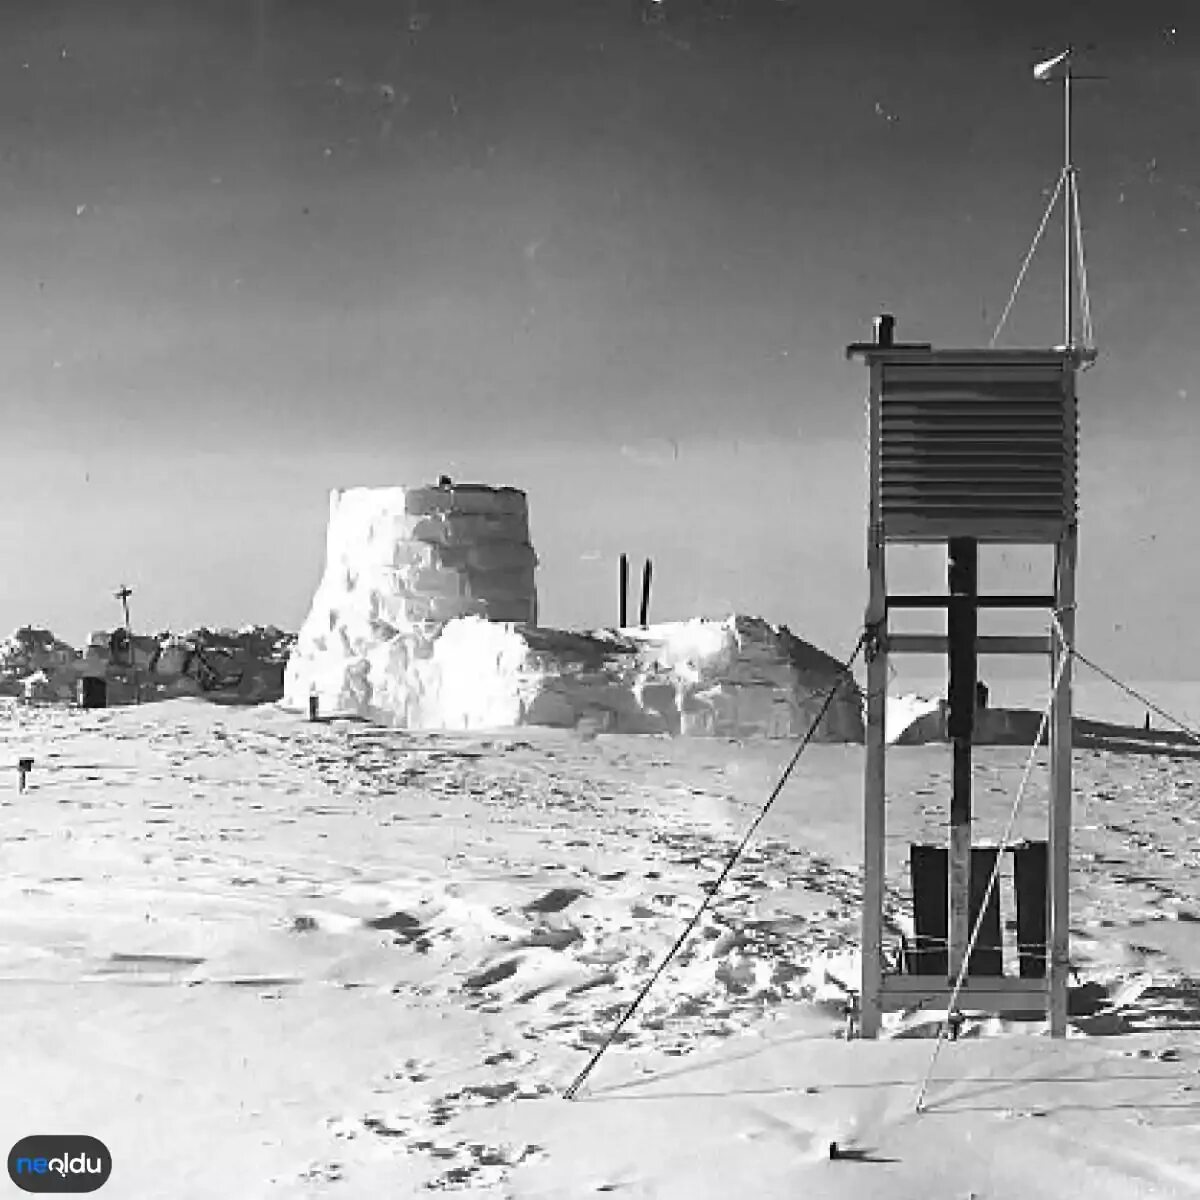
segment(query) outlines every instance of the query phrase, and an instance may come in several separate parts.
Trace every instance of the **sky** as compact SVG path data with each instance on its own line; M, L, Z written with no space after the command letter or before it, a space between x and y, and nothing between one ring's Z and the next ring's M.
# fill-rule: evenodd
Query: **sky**
M1195 457L1200 435L1196 286L1200 268L1200 24L1183 4L1077 3L804 3L775 0L669 0L665 24L641 24L630 0L10 0L0 10L0 489L0 629L46 625L73 643L121 617L113 589L128 582L135 627L260 624L298 628L320 575L330 488L432 482L440 473L528 491L543 623L594 628L616 620L617 555L654 559L653 620L745 612L770 618L840 657L854 646L866 598L865 367L844 357L880 311L896 314L898 337L948 347L988 344L1061 165L1061 90L1032 80L1031 65L1073 41L1083 69L1109 78L1077 87L1076 153L1098 365L1081 377L1080 650L1135 679L1196 677ZM1061 341L1061 226L1055 219L1034 259L999 344L1045 346ZM1049 589L1046 555L984 551L983 585ZM942 555L894 550L896 587L945 588Z

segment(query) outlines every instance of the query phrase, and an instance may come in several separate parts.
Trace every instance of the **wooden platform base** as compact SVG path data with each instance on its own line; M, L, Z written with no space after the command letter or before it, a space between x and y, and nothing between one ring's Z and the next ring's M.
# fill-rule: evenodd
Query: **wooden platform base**
M1046 1012L1049 995L1047 981L1005 977L993 977L965 981L958 995L957 1008L961 1011L979 1010L993 1013L1012 1012ZM955 982L941 975L890 975L883 978L881 988L881 1011L896 1011L925 1008L948 1009Z

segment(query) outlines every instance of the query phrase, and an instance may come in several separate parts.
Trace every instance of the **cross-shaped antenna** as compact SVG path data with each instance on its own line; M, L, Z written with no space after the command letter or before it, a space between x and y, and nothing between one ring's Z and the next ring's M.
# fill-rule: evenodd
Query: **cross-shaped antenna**
M128 603L129 597L133 594L133 590L123 583L114 593L114 597L122 602L124 613L126 626L129 626L129 608Z
M140 703L140 691L135 660L128 599L134 591L123 582L114 593L114 597L122 603L125 628L129 650L129 660L132 672L135 703Z

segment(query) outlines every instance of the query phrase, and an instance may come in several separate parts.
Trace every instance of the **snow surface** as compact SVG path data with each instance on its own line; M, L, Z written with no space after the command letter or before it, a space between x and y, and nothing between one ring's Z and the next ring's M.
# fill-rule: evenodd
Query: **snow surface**
M852 978L859 935L862 747L813 745L703 919L573 1103L561 1095L672 945L773 786L793 745L637 738L537 729L502 735L412 733L349 722L311 723L273 707L231 709L183 700L102 711L0 707L0 754L35 757L28 793L18 794L14 770L0 777L0 964L7 1034L0 1120L10 1139L57 1128L102 1137L116 1161L104 1194L118 1200L347 1200L444 1194L548 1200L605 1195L672 1200L895 1197L964 1200L1179 1197L1200 1195L1200 1041L1199 761L1191 754L1077 752L1072 894L1073 960L1081 980L1070 1039L1053 1043L1029 1026L971 1018L960 1042L943 1047L923 1116L912 1108L932 1047L929 1016L901 1017L881 1043L841 1041L843 985ZM888 910L894 929L905 923L907 843L944 834L951 756L936 747L897 747L889 756ZM1025 764L1020 747L976 750L977 836L997 836ZM1047 755L1041 753L1017 837L1044 829ZM857 1156L829 1161L831 1140Z

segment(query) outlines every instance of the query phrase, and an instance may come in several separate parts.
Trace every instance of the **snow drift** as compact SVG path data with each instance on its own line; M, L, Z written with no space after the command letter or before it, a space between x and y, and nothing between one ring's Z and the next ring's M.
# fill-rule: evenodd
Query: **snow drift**
M397 631L386 639L343 646L339 630L319 651L302 633L285 674L284 707L302 711L315 693L322 713L361 716L374 722L424 730L496 729L527 725L573 727L585 722L606 732L783 738L801 736L818 714L830 689L837 693L817 731L818 741L863 741L861 698L852 677L833 659L791 635L788 630L751 617L732 616L723 621L700 620L653 625L644 630L577 633L489 622L477 617L455 619L439 629Z
M887 700L885 724L885 736L888 744L913 745L946 740L946 723L945 702L937 697L928 697L913 693L907 693L896 696L888 696Z

